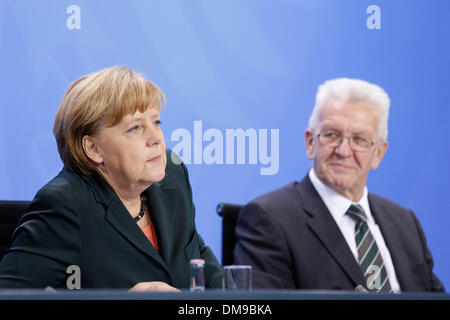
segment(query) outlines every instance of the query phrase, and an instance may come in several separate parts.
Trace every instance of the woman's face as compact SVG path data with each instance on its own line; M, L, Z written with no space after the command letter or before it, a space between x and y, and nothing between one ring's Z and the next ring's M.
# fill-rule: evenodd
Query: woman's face
M136 111L136 113L127 115L116 125L101 130L92 138L95 146L95 150L99 157L97 162L99 170L108 182L114 187L133 190L138 189L146 190L152 183L161 181L165 177L166 157L166 150L164 138L160 126L160 116L159 111L149 108L144 112Z

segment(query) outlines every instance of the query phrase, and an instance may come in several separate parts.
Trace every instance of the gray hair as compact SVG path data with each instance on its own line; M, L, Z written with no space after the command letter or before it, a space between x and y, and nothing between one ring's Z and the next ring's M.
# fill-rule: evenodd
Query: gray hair
M316 129L319 117L320 111L326 102L330 99L352 102L359 102L368 105L368 107L375 107L379 112L379 118L378 129L380 137L385 140L388 134L388 121L390 102L388 94L379 86L360 79L339 78L329 80L320 85L317 90L315 105L309 120L309 128L314 131Z

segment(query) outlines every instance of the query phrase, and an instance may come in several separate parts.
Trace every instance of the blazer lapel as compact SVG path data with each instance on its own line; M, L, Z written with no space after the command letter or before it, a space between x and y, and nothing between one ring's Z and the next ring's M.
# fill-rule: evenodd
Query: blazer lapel
M93 189L94 196L98 202L102 203L106 211L105 218L108 223L128 241L141 252L157 262L164 269L169 273L167 266L161 257L146 237L139 227L133 220L131 216L119 198L107 183L99 174L95 172L88 176L87 179Z
M169 273L166 265L162 258L151 244L139 227L133 220L131 216L118 197L115 197L108 207L105 218L119 233L141 252L157 262Z
M369 194L368 197L372 215L379 226L386 245L389 251L398 281L402 290L408 290L408 283L414 283L414 280L409 278L411 277L407 263L408 259L407 252L401 245L402 242L389 216L389 211L381 207L379 203Z
M164 186L162 183L155 183L145 192L150 200L150 214L157 234L159 253L162 257L164 261L169 261L170 255L173 250L173 245L174 215L175 200L174 189L173 187Z
M314 233L320 240L329 252L355 284L355 288L358 284L365 286L365 281L360 268L354 257L341 232L328 209L313 186L308 176L298 185L298 192L301 198L304 207L303 208L311 217L307 222Z

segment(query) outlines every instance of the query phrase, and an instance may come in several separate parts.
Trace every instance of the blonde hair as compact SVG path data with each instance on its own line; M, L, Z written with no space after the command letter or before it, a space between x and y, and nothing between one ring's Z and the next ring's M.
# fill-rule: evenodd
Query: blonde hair
M164 107L165 97L162 91L154 84L146 79L138 72L125 67L116 66L104 69L81 77L73 82L63 97L55 117L53 132L56 140L60 156L65 166L70 170L86 174L95 169L95 165L86 155L82 146L82 138L86 135L95 135L100 128L113 126L120 122L125 115L133 114L138 110L143 113L150 107L159 111Z

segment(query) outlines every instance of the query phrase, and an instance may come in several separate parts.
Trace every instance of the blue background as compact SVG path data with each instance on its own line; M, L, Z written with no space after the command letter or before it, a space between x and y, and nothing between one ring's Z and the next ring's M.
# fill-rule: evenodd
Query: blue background
M435 262L435 271L446 287L450 288L449 142L450 0L389 1L371 0L286 0L274 1L252 0L109 1L105 0L38 1L0 0L0 199L30 200L40 188L62 168L52 133L53 120L61 98L71 82L80 76L113 65L125 65L141 72L163 89L168 102L162 113L163 129L168 147L177 144L169 139L176 128L185 128L193 134L194 120L202 121L203 129L216 128L224 134L226 129L280 129L280 168L276 175L260 175L260 165L202 165L188 164L197 212L197 226L206 241L220 259L221 222L214 209L219 202L245 203L257 196L293 181L302 179L311 165L304 151L304 132L313 105L317 86L328 79L342 76L366 79L385 88L391 98L389 149L380 167L369 176L368 189L415 211L422 224ZM377 4L381 10L381 30L369 30L366 25L368 5ZM81 29L67 29L66 22L70 15L65 11L73 3L81 9Z

